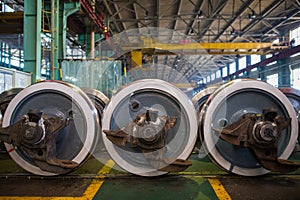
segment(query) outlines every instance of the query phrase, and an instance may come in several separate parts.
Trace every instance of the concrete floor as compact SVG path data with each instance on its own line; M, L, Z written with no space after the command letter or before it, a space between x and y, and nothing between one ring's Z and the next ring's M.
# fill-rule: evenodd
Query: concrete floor
M257 177L242 177L226 173L210 162L207 158L199 159L195 153L190 158L194 165L183 172L165 175L160 177L148 178L132 175L120 170L116 165L112 168L102 165L100 161L92 157L80 168L71 174L54 177L46 177L36 176L28 173L14 163L6 153L0 153L0 199L115 199L196 199L281 199L299 199L300 178L300 174L299 170L293 173L283 175L273 174Z

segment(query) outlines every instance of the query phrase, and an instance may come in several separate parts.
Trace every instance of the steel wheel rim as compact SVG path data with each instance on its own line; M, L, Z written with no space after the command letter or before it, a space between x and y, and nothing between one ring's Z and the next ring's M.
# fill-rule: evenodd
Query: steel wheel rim
M67 95L71 102L72 100L78 106L82 109L82 114L85 120L90 125L85 127L87 128L85 135L84 134L85 140L81 142L83 142L81 149L76 156L70 159L80 165L84 163L88 157L90 152L92 152L94 147L94 141L97 140L99 130L99 126L97 122L98 119L97 112L91 101L89 99L87 95L78 88L70 84L62 82L56 81L49 81L45 82L34 84L23 90L12 100L8 107L4 117L3 124L4 127L10 125L11 121L13 117L13 113L16 112L15 107L17 105L21 106L23 99L28 97L36 92L44 92L41 90L48 90L59 93L63 95ZM18 152L17 148L11 144L5 144L7 150L14 161L23 168L29 172L38 175L50 176L59 174L42 170L33 163L28 160L28 158L20 152Z
M103 112L105 107L108 103L109 102L109 98L101 92L95 89L87 88L80 88L84 91L83 92L87 94L87 95L94 104L94 105L97 110L99 117L99 122L101 128L101 122L103 116Z
M280 147L285 149L282 152L279 157L283 159L287 159L293 151L295 144L297 136L298 128L297 123L297 119L293 108L286 96L284 95L272 86L266 83L260 81L248 80L244 79L230 82L226 84L216 91L213 96L208 103L204 107L203 113L204 113L201 117L201 129L202 133L200 136L201 141L203 141L205 147L210 157L216 164L220 166L227 171L237 174L241 175L250 176L255 176L265 174L269 172L258 164L257 167L253 167L249 168L244 166L243 167L235 165L226 159L226 158L218 148L218 144L215 145L216 142L211 133L212 119L214 111L217 107L217 105L221 104L223 99L222 98L226 97L232 94L237 91L249 90L249 84L252 89L262 92L274 97L274 101L280 101L282 105L281 109L285 109L286 114L292 118L291 127L288 140L288 144L286 144L286 147Z
M212 86L214 87L210 87L206 88L203 90L197 93L192 99L192 101L195 107L197 112L200 112L201 110L201 109L211 94L212 94L216 91L218 87L216 86Z
M295 110L295 111L297 115L300 110L300 91L296 89L288 87L280 87L279 90L285 94L292 104Z

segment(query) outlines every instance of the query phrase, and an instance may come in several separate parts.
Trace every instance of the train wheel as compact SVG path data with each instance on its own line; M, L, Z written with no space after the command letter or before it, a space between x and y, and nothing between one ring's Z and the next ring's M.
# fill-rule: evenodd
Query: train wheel
M0 94L0 127L2 127L2 123L3 117L8 106L10 102L23 88L12 88L12 89L5 91ZM3 142L0 141L0 152L6 152L5 146Z
M134 174L145 176L156 176L168 173L165 169L174 164L176 165L185 164L184 160L188 158L194 147L197 136L197 120L195 110L191 102L185 94L176 87L167 82L155 79L144 79L132 83L121 90L113 96L105 109L103 120L103 130L105 134L102 135L105 146L112 159L123 169ZM115 139L111 139L112 133L116 135Z
M102 121L103 113L105 107L108 103L109 102L109 98L101 92L95 89L87 88L81 88L88 96L93 103L97 110L99 117L99 122L101 128L102 124L101 126Z
M201 121L199 126L201 134L200 138L206 149L210 158L218 165L227 171L240 175L251 176L255 176L268 173L268 171L259 164L248 148L232 145L218 137L214 130L224 128L224 127L237 121L243 115L252 113L257 114L261 113L266 109L276 109L281 116L292 119L290 126L286 129L284 129L278 144L278 158L287 159L293 151L297 138L298 128L297 119L293 107L285 95L281 93L278 89L266 83L259 81L247 79L243 79L230 82L222 86L214 92L202 109Z
M214 91L219 87L215 86L211 86L213 87L208 87L203 90L202 90L195 95L193 96L192 101L196 110L198 118L199 117L200 117L202 107L203 107L205 103L208 99L210 95L214 93ZM195 151L198 152L198 157L200 158L204 158L207 154L207 153L204 147L202 146L201 141L198 141L196 144ZM199 137L201 133L200 134L200 129L198 129L198 137Z
M34 84L22 90L9 104L6 111L3 122L3 126L5 127L15 123L25 115L33 110L37 111L45 115L53 117L51 119L57 118L66 120L71 119L66 126L58 130L53 145L56 148L51 149L51 153L44 155L49 150L41 149L29 149L24 145L15 146L14 144L5 144L7 150L14 161L24 169L34 174L48 176L69 173L84 163L93 149L97 140L99 131L99 121L97 111L90 99L82 90L70 84L56 81L47 81ZM50 136L46 135L41 142L47 143ZM50 161L45 162L45 157L50 157ZM33 145L38 145L42 148L42 145L34 143Z
M279 90L285 94L293 106L295 111L298 118L298 123L300 126L300 91L296 89L289 87L280 87ZM300 133L298 133L298 141L296 145L295 151L300 151Z
M192 101L194 105L197 112L200 113L201 109L205 103L208 99L210 95L214 93L214 91L219 87L215 86L211 86L213 87L208 87L203 90L202 90L195 95L193 96Z

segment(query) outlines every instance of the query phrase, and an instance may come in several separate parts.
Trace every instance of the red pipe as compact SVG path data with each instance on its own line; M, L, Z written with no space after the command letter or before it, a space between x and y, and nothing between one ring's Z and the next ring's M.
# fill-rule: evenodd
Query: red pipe
M99 16L94 13L93 9L88 0L80 0L81 4L82 7L85 12L87 13L94 23L105 36L105 38L108 38L108 32L106 32L104 31L105 27L103 23L104 19L104 15L102 12Z

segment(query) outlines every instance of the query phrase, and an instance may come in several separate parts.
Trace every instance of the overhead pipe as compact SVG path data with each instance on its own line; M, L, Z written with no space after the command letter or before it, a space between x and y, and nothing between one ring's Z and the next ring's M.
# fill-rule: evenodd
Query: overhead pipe
M104 15L102 12L98 17L94 11L92 6L89 2L88 0L80 0L81 5L83 9L88 15L92 20L98 29L103 33L104 33L106 39L108 36L108 32L105 31L105 27L103 22L104 20Z

